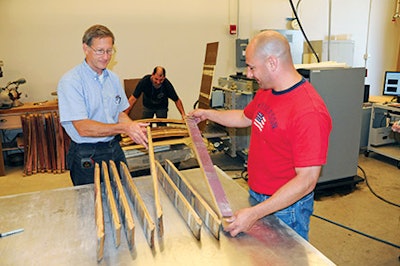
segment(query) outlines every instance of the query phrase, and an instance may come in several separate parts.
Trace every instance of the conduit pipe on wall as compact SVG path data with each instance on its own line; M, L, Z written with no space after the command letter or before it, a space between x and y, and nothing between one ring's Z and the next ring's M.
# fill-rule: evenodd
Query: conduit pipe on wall
M395 12L392 18L393 23L396 19L400 18L400 0L398 0L396 4Z

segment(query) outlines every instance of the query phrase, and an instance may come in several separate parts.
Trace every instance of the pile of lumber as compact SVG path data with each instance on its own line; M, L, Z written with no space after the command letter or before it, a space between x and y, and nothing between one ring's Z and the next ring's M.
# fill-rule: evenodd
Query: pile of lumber
M24 144L24 169L23 171L25 175L32 175L40 172L61 173L66 170L66 154L70 143L70 139L62 127L57 112L53 112L49 113L43 113L27 114L21 115L21 119L24 135L23 134Z
M152 137L154 140L169 139L187 137L189 136L184 120L169 119L161 118L152 118L154 119L149 119L135 120L138 122L148 123L152 126L150 126ZM120 143L122 147L131 145L135 144L133 140L128 136L122 133L122 139ZM165 123L165 126L161 126L157 125L159 123Z

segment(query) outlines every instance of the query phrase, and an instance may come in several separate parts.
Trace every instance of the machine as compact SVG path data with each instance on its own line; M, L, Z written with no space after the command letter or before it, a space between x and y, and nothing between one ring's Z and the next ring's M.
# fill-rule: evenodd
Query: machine
M21 106L22 104L18 99L20 98L21 94L18 90L19 85L26 83L26 80L23 78L21 78L15 81L11 82L9 82L4 88L0 88L1 89L0 94L0 109L7 109L16 106ZM3 77L3 71L2 66L3 68L4 64L2 60L0 60L0 78Z
M229 78L219 78L218 82L218 86L214 86L211 96L211 106L212 108L229 110L242 109L253 99L254 95L258 88L258 84L253 80L248 78L241 73L237 73L237 74L229 76ZM203 134L212 144L216 152L217 151L223 151L232 157L240 156L246 162L250 138L250 128L226 128L215 123L210 122L207 126L206 130Z
M7 109L13 107L22 106L23 104L19 100L22 93L18 91L19 84L20 85L26 83L26 80L23 78L21 78L15 81L11 82L10 82L3 88L1 88L0 97L0 108L3 109Z

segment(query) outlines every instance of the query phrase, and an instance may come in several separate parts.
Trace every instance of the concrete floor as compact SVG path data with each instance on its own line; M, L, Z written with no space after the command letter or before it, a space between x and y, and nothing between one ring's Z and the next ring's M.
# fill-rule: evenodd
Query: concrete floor
M337 265L400 265L400 208L385 202L374 195L367 186L366 181L358 184L354 190L345 192L336 190L329 195L322 196L315 201L315 208L314 215L311 219L310 242ZM397 162L375 154L371 153L369 157L360 154L359 165L366 173L368 182L376 194L390 202L400 205L400 170L396 167ZM0 177L0 196L67 187L72 186L68 171L61 174L44 173L27 176L22 176L22 167L6 167L6 176ZM247 186L246 181L240 177L240 171L227 171L238 183L245 187ZM364 178L364 174L360 169L357 174Z

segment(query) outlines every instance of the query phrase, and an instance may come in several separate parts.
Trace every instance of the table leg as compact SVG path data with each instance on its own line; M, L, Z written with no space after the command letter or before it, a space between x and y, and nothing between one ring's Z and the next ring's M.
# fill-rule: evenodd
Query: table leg
M2 142L0 137L0 176L5 176L5 170L4 159L3 155Z

